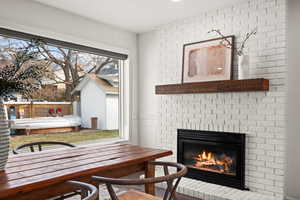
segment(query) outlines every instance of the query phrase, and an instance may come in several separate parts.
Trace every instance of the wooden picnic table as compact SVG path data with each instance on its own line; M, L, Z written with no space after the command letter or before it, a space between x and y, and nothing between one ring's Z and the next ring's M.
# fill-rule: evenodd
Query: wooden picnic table
M94 175L113 177L120 177L143 171L145 172L146 177L152 177L155 175L154 168L148 162L165 156L172 155L171 151L165 150L145 148L138 146L126 144L111 144L107 145L97 145L81 147L59 149L39 152L35 153L28 153L10 156L7 165L5 172L0 172L0 200L41 200L72 191L73 190L63 183L69 180L75 180L82 181L97 185L97 183L93 182L90 177ZM154 185L150 184L145 186L146 193L155 194Z

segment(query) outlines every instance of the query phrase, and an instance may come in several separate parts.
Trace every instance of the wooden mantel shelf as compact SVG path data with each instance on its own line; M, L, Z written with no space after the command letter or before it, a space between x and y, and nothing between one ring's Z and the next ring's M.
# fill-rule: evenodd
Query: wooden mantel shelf
M252 79L236 80L214 81L194 83L175 84L165 85L160 85L156 86L156 94L181 94L202 93L206 93L229 92L236 92L259 91L268 91L269 89L269 80L261 78L259 79Z

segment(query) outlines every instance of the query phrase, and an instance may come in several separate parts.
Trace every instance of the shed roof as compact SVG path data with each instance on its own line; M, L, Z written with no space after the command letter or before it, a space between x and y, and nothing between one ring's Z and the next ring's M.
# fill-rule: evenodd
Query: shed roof
M96 74L87 74L85 77L77 86L73 91L72 93L76 92L77 91L81 91L89 81L93 81L107 94L117 94L119 93L119 89L118 87L114 87L107 81L98 77Z

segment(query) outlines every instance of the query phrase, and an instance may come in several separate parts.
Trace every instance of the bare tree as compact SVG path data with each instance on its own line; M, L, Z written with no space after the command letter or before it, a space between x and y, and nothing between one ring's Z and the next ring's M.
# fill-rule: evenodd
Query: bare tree
M87 73L94 73L98 74L101 73L102 69L111 64L119 62L115 59L106 57L82 52L75 50L48 45L38 40L32 41L26 41L8 38L0 36L0 65L13 64L16 54L22 49L27 48L29 52L35 55L35 59L28 59L38 65L42 66L44 78L43 83L43 88L55 88L50 85L64 85L64 95L60 95L65 98L63 99L68 101L73 99L72 95L72 91ZM49 100L49 95L43 95L44 91L38 91L36 97L42 100ZM62 94L62 89L60 89L59 94ZM56 97L61 100L61 97Z
M44 59L45 60L53 64L52 69L50 67L50 72L47 77L53 81L57 84L65 84L65 94L66 100L72 100L72 91L79 83L84 76L88 73L99 73L103 67L111 63L115 62L115 60L111 58L89 54L84 54L79 52L75 50L58 47L50 46L38 41L31 42L36 48L37 50ZM62 70L63 76L57 75L57 71Z
M40 63L36 52L32 51L32 46L25 46L27 47L15 49L17 51L10 51L8 55L1 54L1 60L7 61L5 60L9 58L11 60L2 65L4 62L0 65L0 96L3 97L8 98L12 96L17 93L21 94L30 99L32 93L40 88L44 75L45 70L46 72L46 67Z

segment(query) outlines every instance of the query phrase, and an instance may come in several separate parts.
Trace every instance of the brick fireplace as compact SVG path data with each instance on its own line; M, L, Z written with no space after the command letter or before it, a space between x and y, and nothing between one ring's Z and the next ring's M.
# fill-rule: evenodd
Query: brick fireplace
M246 138L245 159L245 187L249 189L251 193L281 200L284 198L285 163L286 121L285 109L286 91L286 57L287 57L285 36L286 16L286 0L253 0L239 3L230 7L202 13L198 16L176 22L160 27L156 32L159 46L155 50L159 55L158 71L159 77L156 83L160 85L169 84L177 84L181 82L182 46L184 44L208 39L207 31L213 28L222 29L225 35L235 34L238 44L242 39L242 34L254 27L258 28L257 36L250 42L247 51L250 58L250 71L249 78L265 78L270 80L270 92L240 92L218 93L192 94L164 95L157 96L158 100L157 110L158 114L157 122L153 122L146 127L150 130L152 123L158 123L157 146L161 148L171 149L175 155L167 160L177 161L177 128L183 129L238 133L244 133ZM234 189L204 182L195 179L185 178L179 187L181 192L204 199L240 199L236 197L249 191L238 191ZM237 60L235 56L233 72L234 79L238 79L237 74ZM262 199L256 196L248 199Z
M230 133L206 131L189 130L179 129L177 133L177 162L185 164L189 169L186 177L226 186L232 187L244 190L245 188L245 135L243 134Z

